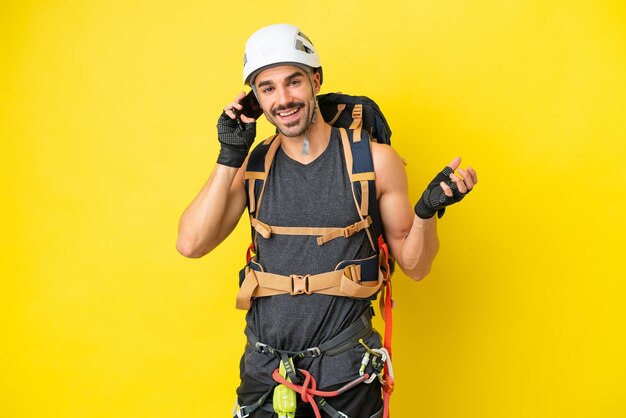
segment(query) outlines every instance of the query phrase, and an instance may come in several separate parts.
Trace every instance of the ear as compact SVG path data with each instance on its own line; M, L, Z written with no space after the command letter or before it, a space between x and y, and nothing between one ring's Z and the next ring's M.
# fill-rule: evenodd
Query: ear
M313 74L312 78L313 86L315 93L316 94L318 94L321 88L320 77L321 79L320 74L318 71L314 71Z

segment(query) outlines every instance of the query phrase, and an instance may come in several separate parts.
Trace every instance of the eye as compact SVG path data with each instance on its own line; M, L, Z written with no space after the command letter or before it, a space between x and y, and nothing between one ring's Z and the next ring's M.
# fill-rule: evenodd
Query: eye
M289 83L290 86L296 86L300 84L301 84L301 80L299 79L293 79L295 80L291 80Z
M262 93L267 94L271 92L272 90L273 92L273 87L267 87L263 89L262 88Z

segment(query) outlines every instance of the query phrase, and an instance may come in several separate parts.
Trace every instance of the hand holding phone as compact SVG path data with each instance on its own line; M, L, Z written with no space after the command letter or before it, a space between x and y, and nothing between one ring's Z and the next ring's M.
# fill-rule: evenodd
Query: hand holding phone
M241 122L240 115L242 114L248 118L257 119L264 113L260 106L253 91L251 91L239 102L242 106L241 110L234 109L237 120Z
M219 118L217 123L218 139L220 143L220 153L218 157L218 164L234 167L241 167L256 137L256 119L263 113L252 91L246 95L243 91L235 98L235 100L227 105ZM245 122L241 120L243 113Z

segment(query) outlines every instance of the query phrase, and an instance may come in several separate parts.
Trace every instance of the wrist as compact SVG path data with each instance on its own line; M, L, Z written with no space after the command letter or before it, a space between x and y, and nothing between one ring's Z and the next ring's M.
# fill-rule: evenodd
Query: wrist
M247 156L247 152L241 149L223 144L222 145L218 156L217 163L223 165L238 168L242 166Z
M423 200L423 198L420 198L416 204L414 208L414 211L417 217L423 220L425 220L433 218L436 212L435 210L428 208L425 204Z

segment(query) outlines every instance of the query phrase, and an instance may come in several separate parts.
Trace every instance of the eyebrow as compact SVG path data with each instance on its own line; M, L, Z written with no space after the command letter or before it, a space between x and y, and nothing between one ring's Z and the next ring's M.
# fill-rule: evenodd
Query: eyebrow
M304 76L304 74L301 70L297 70L285 78L285 81L291 81L291 80L300 76ZM260 82L257 86L257 88L260 88L267 85L273 84L270 80L265 80Z

